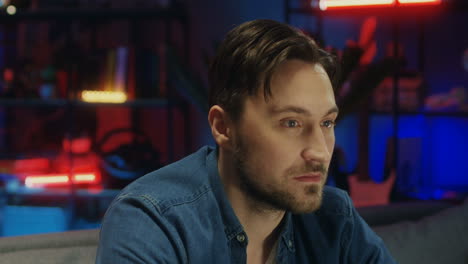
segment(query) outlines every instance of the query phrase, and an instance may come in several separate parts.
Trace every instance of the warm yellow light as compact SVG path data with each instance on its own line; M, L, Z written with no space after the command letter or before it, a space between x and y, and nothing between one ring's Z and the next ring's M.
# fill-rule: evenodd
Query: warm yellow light
M61 175L49 176L45 175L43 176L32 176L26 177L25 181L25 185L28 187L36 187L44 185L55 184L61 184L68 183L69 179L68 175Z
M82 100L86 102L91 102L112 103L122 103L126 101L127 100L127 96L124 92L114 91L96 91L86 90L82 92Z
M11 5L10 5L6 8L6 12L10 15L12 15L16 14L17 10L15 6Z
M78 174L73 177L73 181L76 183L83 182L94 182L96 179L96 175L94 174Z

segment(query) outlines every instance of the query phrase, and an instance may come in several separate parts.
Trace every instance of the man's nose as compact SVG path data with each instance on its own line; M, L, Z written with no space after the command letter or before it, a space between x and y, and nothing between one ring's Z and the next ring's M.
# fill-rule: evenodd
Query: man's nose
M329 160L330 160L331 154L328 148L325 134L320 127L312 129L306 138L306 143L304 148L302 152L302 157L305 161L310 162L317 162L323 164L328 164Z

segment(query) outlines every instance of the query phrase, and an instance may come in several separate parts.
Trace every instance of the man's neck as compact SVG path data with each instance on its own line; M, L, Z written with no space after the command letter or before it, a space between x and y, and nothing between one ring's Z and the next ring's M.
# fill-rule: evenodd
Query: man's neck
M245 194L238 182L236 175L232 175L235 170L222 158L221 153L218 162L219 173L227 196L235 213L243 227L248 237L249 241L247 249L248 263L265 263L272 249L279 237L281 230L280 224L285 215L285 211L276 210L272 210L261 204Z

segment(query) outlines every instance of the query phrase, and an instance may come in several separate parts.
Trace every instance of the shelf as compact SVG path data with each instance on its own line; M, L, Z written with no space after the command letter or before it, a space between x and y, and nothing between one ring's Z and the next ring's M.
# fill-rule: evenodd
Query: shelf
M15 15L9 15L4 11L0 12L0 22L10 21L27 20L75 20L79 19L94 20L126 19L161 19L161 20L174 18L183 19L188 18L182 8L151 8L143 9L139 8L123 9L87 9L71 8L69 9L52 9L33 11L23 11L19 10Z
M12 47L20 45L25 41L45 38L45 44L52 47L46 61L60 61L66 74L63 81L63 92L58 99L44 99L35 94L28 98L13 95L9 98L0 96L0 112L7 112L8 123L0 124L0 130L5 130L0 140L16 140L11 143L7 142L8 150L15 155L28 151L30 142L19 142L16 124L15 115L28 114L20 112L23 108L33 112L38 111L37 116L59 111L53 121L61 122L62 128L66 133L86 128L77 127L75 122L84 124L88 113L91 117L89 128L91 134L97 134L110 129L118 123L113 122L112 115L100 115L101 110L123 110L128 116L119 120L118 125L142 130L155 131L151 136L151 143L160 148L161 160L168 162L176 161L176 157L188 154L191 147L190 125L189 105L186 99L176 92L172 92L169 78L161 79L157 84L168 88L167 93L144 97L145 93L153 95L154 70L158 71L168 67L168 61L160 59L159 49L163 44L172 45L182 53L182 60L190 58L190 40L189 15L185 4L173 1L166 7L156 6L146 8L136 4L129 8L77 7L65 7L56 1L55 7L34 9L30 8L19 8L14 15L9 15L4 8L0 9L0 25L4 25L3 32L11 37L1 45L8 51ZM68 62L76 59L76 53L69 51L78 48L90 56L102 49L114 49L117 45L133 46L138 50L151 50L151 54L139 53L131 54L127 52L126 67L134 72L133 77L126 73L123 77L134 86L136 94L132 94L125 103L92 103L82 101L80 84L74 82L89 76L81 76L80 68L70 66ZM83 64L94 63L92 75L99 82L111 78L110 56L113 64L117 65L117 53L113 52L99 53L91 60ZM13 49L13 55L3 58L5 65L16 65L19 50ZM25 54L31 55L32 60L42 62L45 58L26 45ZM147 75L138 70L137 65L148 65L158 66ZM161 118L162 124L155 125L145 122L145 117ZM34 129L44 131L45 126L41 125L23 128L30 131ZM153 34L154 28L144 26L155 21L158 33ZM46 28L33 26L38 23L47 23ZM38 148L48 142L37 141ZM52 30L52 37L47 38L47 30ZM114 66L112 66L112 75L117 74ZM175 136L182 136L183 140L176 140ZM26 122L30 120L20 120L16 123ZM116 34L123 30L123 34Z
M34 197L68 197L72 195L76 197L91 198L114 198L121 190L109 189L98 189L94 190L89 188L77 188L72 192L70 188L55 188L57 189L49 188L29 188L22 186L12 190L4 189L0 191L0 194L5 194L11 196Z
M23 107L58 107L75 106L79 107L83 106L98 107L118 107L122 106L127 107L166 107L170 105L169 100L164 98L158 99L143 99L133 100L122 103L91 103L85 102L78 100L56 99L51 99L47 100L41 99L0 99L0 107L16 107L14 106ZM177 105L181 102L177 101L171 101L171 105Z
M169 104L169 100L161 98L162 99L143 99L133 100L122 103L90 103L76 100L71 103L77 106L91 106L102 107L100 106L109 107L121 106L132 107L167 107ZM178 104L180 102L174 102L174 104Z

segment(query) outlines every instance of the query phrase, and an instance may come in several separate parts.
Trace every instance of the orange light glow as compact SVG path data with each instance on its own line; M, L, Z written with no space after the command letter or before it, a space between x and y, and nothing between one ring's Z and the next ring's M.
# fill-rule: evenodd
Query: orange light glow
M340 8L353 7L374 6L391 6L395 4L395 0L321 0L319 4L321 10L325 10L331 8Z
M26 176L25 181L25 186L32 188L36 187L57 186L62 186L66 185L70 183L70 177L66 174L49 174L47 175L30 175ZM95 184L99 183L100 179L96 173L77 173L72 176L73 183L78 184Z
M103 103L122 103L126 101L127 97L126 93L118 91L102 91L84 90L86 91L82 91L82 100L86 102Z
M402 5L419 4L440 4L441 2L441 0L399 0L399 3Z

